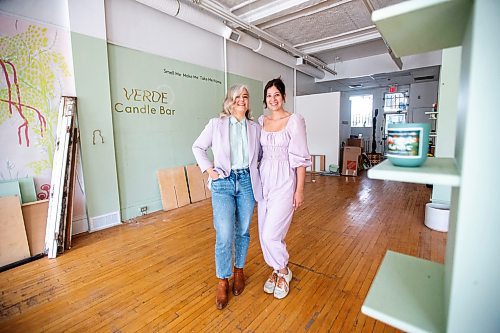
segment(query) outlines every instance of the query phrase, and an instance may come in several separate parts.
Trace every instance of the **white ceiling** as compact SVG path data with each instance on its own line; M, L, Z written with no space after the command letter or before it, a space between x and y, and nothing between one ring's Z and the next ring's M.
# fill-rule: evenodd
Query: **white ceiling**
M349 60L390 53L377 29L371 20L372 11L401 2L401 0L253 0L210 0L248 24L255 27L292 47L306 55L314 57L331 66ZM323 85L326 91L341 91L350 90L349 85L354 84L363 84L362 88L382 87L391 84L401 85L425 81L414 78L428 77L427 81L438 80L439 66L426 68L380 74L352 79L345 79L326 81L317 84ZM253 31L240 25L233 28L255 35Z

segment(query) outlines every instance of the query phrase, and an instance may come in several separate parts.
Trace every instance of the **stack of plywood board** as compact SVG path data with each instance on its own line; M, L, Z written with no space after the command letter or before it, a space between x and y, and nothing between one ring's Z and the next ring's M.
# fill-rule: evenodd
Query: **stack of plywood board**
M197 165L189 165L185 167L177 167L158 170L157 175L160 191L163 209L165 211L170 210L203 200L211 197L211 193L206 186L208 179L208 174L202 174L201 171Z
M45 237L47 220L49 200L45 198L45 200L38 201L24 204L21 206L28 242L30 253L32 256L44 253L45 249Z
M48 200L35 201L37 200L34 182L32 177L26 177L12 180L0 181L0 267L14 263L45 252L45 243L46 227L48 207Z
M157 174L163 209L165 211L188 205L190 202L184 167L171 168L158 170Z
M27 236L24 224L20 200L18 196L7 196L3 197L0 197L0 266L4 266L30 257L30 253Z
M0 267L11 264L24 259L41 254L45 252L45 239L48 205L48 200L44 200L21 204L18 196L5 196L0 198Z
M202 174L200 169L198 165L186 165L186 171L190 197L192 203L204 200L211 197L211 193L209 189L208 189L206 185L208 180L208 174L206 173Z

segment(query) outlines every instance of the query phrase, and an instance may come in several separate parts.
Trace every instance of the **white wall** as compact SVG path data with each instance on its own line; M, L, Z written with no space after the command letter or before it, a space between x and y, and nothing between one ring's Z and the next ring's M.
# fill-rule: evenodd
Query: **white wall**
M71 31L96 38L106 40L106 28L105 23L106 21L104 4L104 0L88 0L84 1L76 0L68 0L70 25Z
M228 72L235 74L252 78L263 82L263 88L268 81L281 76L281 77L286 87L287 100L286 98L285 109L291 112L294 112L294 82L293 69L280 63L273 61L268 58L258 54L247 48L228 41L227 44L227 51L228 61L227 59ZM259 98L263 101L263 90L259 92ZM250 92L254 94L256 92Z
M224 70L224 41L222 37L135 1L131 0L106 0L106 9L107 40L111 43L140 50L146 52L222 71ZM227 41L227 70L231 73L262 81L264 85L271 79L281 76L286 86L287 96L294 97L294 70L289 67L254 52L246 47ZM294 108L293 98L288 98L286 109L293 112ZM259 94L260 99L263 95L263 91L257 91L250 94ZM146 17L147 19L137 20L137 17Z
M334 76L327 72L324 78L315 80L318 82L371 75L399 71L399 69L391 58L388 53L365 57L341 62L335 65L335 69L338 75ZM408 70L416 68L435 66L441 64L441 51L433 51L426 53L402 57L403 66L402 70Z
M223 53L223 38L152 8L132 0L109 0L105 1L106 9L107 41L114 44L135 49L153 54L219 70L224 70Z
M430 112L434 103L437 103L438 95L438 81L433 81L429 82L415 83L410 85L409 113L409 122L416 123L427 123L431 124L430 116L425 114L425 112Z
M36 0L0 0L0 11L29 19L36 22L40 22L45 24L49 24L65 28L69 28L68 6L67 1L57 0L46 0L42 1Z
M334 92L328 93L296 97L296 112L302 115L306 122L308 145L310 154L317 155L324 154L326 161L326 167L327 171L330 164L339 165L339 126L340 104L340 92ZM319 163L317 163L317 168L319 167Z

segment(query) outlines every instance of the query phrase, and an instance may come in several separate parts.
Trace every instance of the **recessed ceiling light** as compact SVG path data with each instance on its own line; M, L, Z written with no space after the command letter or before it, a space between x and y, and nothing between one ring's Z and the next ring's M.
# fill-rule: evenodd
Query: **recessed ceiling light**
M362 84L352 84L348 86L348 87L352 89L364 87L363 86Z

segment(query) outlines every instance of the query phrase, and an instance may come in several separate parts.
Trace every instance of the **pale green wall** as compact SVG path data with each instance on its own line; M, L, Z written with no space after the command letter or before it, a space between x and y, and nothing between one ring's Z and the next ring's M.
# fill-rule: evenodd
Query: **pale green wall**
M72 32L71 37L76 90L78 105L78 119L80 131L82 158L86 197L87 211L90 218L119 211L118 185L115 158L114 136L112 123L108 69L107 45L105 40L90 37ZM104 143L98 135L94 138L94 130L100 130Z
M147 206L149 212L160 210L162 207L156 172L160 169L196 163L190 147L210 118L217 117L221 109L224 96L224 73L219 71L127 48L109 44L109 69L111 85L111 104L115 137L116 157L122 219L128 219L140 215L140 207ZM237 83L248 84L251 96L250 105L255 117L262 113L262 82L230 74L228 74L228 86ZM139 113L118 112L126 107L138 107ZM175 110L169 115L161 113L161 109ZM131 95L133 88L138 90L137 96ZM162 101L155 99L161 94L165 97Z

